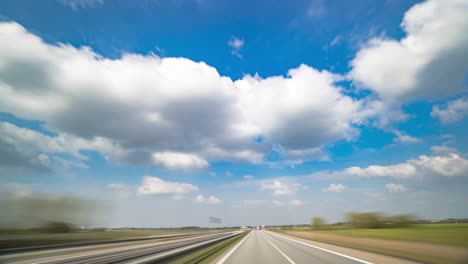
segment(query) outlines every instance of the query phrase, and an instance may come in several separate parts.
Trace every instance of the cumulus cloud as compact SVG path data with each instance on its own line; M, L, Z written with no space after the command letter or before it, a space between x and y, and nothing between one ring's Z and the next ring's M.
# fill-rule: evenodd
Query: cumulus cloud
M265 181L260 183L260 185L259 189L262 190L268 190L273 191L273 195L278 196L284 196L291 195L295 194L301 185L302 184L296 183L291 183L279 180L275 180L271 181Z
M202 62L196 62L183 58L161 58L153 54L148 55L126 54L116 59L104 58L88 47L77 48L67 44L49 44L14 22L1 22L0 30L0 111L12 113L19 118L44 121L48 129L61 135L67 135L99 152L108 159L131 163L154 164L171 168L207 167L210 161L223 160L241 162L261 163L273 144L281 145L285 152L284 160L292 158L300 162L316 158L316 150L330 142L343 139L353 141L360 133L354 126L361 124L371 115L365 102L354 99L342 93L342 89L335 84L343 78L326 71L319 71L305 65L289 70L287 76L274 76L262 78L257 75L244 77L235 81L218 73L216 69ZM253 140L259 136L266 138L261 144Z
M401 25L407 36L400 40L395 40L381 37L373 39L359 51L351 63L352 69L350 76L356 83L374 91L384 100L391 103L404 102L411 100L423 98L436 98L440 96L447 96L455 94L463 90L465 74L468 69L468 50L465 45L468 41L468 36L465 32L468 27L468 2L463 0L430 0L415 5L406 12Z
M431 114L432 118L437 118L443 124L447 125L464 119L468 114L468 98L463 97L459 99L448 102L445 106L437 105L433 106Z
M154 163L159 164L171 169L181 168L184 169L191 168L195 168L199 169L208 167L208 163L205 159L201 158L196 155L192 154L181 153L171 152L158 152L153 154Z
M331 184L326 188L322 190L325 192L342 192L344 191L349 188L344 185L340 184Z
M88 140L81 139L71 135L64 133L57 136L49 136L28 128L19 127L13 124L5 122L0 122L0 167L5 169L29 169L47 171L56 165L63 167L88 168L84 162L86 158L81 152L81 150L94 150L99 151L105 156L122 154L122 150L107 140L102 138L95 138ZM68 159L59 156L64 153L70 155Z
M155 177L148 176L144 176L142 185L138 189L138 193L144 195L151 195L166 194L181 195L197 191L199 190L199 188L189 183L185 183L173 182L165 181L159 178Z
M400 184L392 183L386 184L386 189L390 192L403 192L407 191L407 189L404 185Z
M412 177L417 173L417 169L413 164L407 163L402 163L400 164L383 166L377 165L372 165L365 168L357 167L358 166L351 167L346 169L346 173L353 176L368 177L387 177L404 178L408 178Z
M371 177L382 177L407 178L422 177L432 175L448 177L466 176L466 172L468 171L468 160L459 154L450 152L450 148L443 148L445 149L436 148L437 154L435 152L433 156L422 155L417 159L412 159L399 164L383 166L377 165L373 165L363 168L357 166L348 168L340 172L333 172L330 174L348 176Z
M214 196L212 196L206 197L200 194L196 196L195 201L197 203L212 204L210 205L220 204L222 201L218 198Z

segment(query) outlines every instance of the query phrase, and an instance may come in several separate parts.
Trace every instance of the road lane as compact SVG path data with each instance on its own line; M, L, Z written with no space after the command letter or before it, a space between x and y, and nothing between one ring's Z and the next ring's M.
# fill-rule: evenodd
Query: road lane
M371 264L373 263L343 255L335 252L317 248L316 247L312 247L304 243L301 243L297 241L290 240L270 232L260 232L269 239L279 248L294 260L294 262L298 264L306 263L310 263L312 262L318 264L336 263L349 264Z
M237 263L248 264L264 263L275 264L291 264L288 260L265 239L264 232L260 231L252 231L248 238L231 254L232 255L223 262L226 264L233 264Z
M281 264L303 264L307 263L322 264L340 263L345 264L371 264L375 263L390 264L417 264L416 262L378 254L321 243L321 245L313 245L317 242L287 236L269 231L252 231L248 238L234 250L231 251L217 262L217 264L229 264L234 263L251 264L258 263Z

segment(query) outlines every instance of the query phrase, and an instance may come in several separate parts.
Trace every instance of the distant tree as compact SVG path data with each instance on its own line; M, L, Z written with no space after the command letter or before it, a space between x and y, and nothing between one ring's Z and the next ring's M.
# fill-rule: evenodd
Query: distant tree
M381 213L375 212L366 212L364 213L352 212L347 214L347 219L351 224L354 228L372 229L379 228L403 228L408 227L414 222L415 216L410 214L394 215L385 215Z
M386 223L389 227L402 228L410 227L411 223L414 223L416 217L414 215L410 214L403 214L401 215L390 216L386 218Z
M324 219L320 217L314 217L312 218L312 222L311 224L314 229L318 230L323 229L326 223Z

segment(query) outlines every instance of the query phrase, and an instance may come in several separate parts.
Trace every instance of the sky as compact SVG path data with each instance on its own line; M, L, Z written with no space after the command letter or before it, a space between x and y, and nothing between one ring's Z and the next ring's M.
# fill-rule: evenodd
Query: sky
M106 213L84 224L117 227L217 226L208 222L209 216L221 218L223 226L305 224L314 216L324 217L328 222L343 221L346 213L353 211L377 211L393 214L415 213L420 219L439 219L468 216L466 189L468 185L468 45L468 0L434 0L422 1L392 0L324 1L318 0L280 1L150 0L132 1L88 0L26 1L0 0L0 196L13 201L38 194L54 197L74 196L92 203L106 204Z

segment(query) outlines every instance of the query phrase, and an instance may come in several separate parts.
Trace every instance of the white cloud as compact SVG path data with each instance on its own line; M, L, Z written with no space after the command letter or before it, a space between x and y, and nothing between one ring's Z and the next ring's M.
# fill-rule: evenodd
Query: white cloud
M196 204L197 203L212 204L210 205L220 204L222 201L218 198L214 196L204 197L206 196L201 195L197 195L195 199Z
M246 42L242 39L237 37L232 37L228 42L229 47L231 47L232 48L231 53L235 56L239 58L242 58L243 56L240 52L245 43Z
M432 109L431 116L438 119L443 124L450 124L464 119L468 114L468 98L463 97L459 99L448 102L445 106L435 105Z
M320 176L330 175L350 177L348 176L369 177L382 177L405 178L423 177L431 175L448 177L465 176L468 169L468 160L456 152L455 153L451 152L453 148L445 148L435 147L433 149L434 153L432 156L422 155L417 159L412 159L405 162L393 165L379 166L381 165L372 165L365 168L358 167L356 166L347 168L343 171L335 171L325 174Z
M396 137L395 137L393 141L394 143L409 144L421 143L423 141L419 138L417 138L403 133L399 131L395 130L394 132Z
M290 203L291 206L299 207L304 205L303 201L299 200L291 200Z
M322 190L325 192L342 192L344 191L349 188L344 185L340 184L331 184L326 188Z
M443 146L435 146L431 147L431 151L432 151L434 155L439 156L444 156L448 155L452 153L459 154L458 150L455 148L447 146L441 145Z
M305 65L289 70L287 76L276 76L261 78L257 75L244 77L235 81L218 73L216 69L202 62L196 62L183 58L162 58L152 55L126 54L117 59L104 58L87 47L76 48L68 44L48 44L15 23L1 22L0 27L0 111L12 113L20 118L44 121L48 130L73 137L76 142L99 152L108 159L131 163L157 164L171 168L206 167L209 161L219 160L261 163L273 144L281 145L285 152L284 159L300 162L317 158L317 151L327 143L342 139L353 140L360 134L354 126L364 123L374 112L368 110L367 102L356 100L342 93L342 89L335 84L343 78L325 71L318 71ZM265 141L260 144L252 139L263 136ZM126 122L115 122L115 115ZM69 145L68 141L64 141L65 147Z
M277 180L269 181L264 181L260 183L260 185L259 189L262 190L269 190L273 191L273 195L278 196L284 196L291 195L295 194L301 185L298 183L287 183L287 182L276 179Z
M118 155L119 149L106 140L99 138L88 140L81 139L65 133L57 136L49 136L28 128L19 127L10 123L0 122L0 168L24 168L44 170L52 169L53 166L83 168L87 168L87 165L81 162L87 158L79 152L82 150L97 150L104 154L111 153ZM69 154L70 158L65 158L57 156L64 153Z
M211 171L210 173L209 171L209 175L213 177L215 177L217 175L216 172Z
M233 48L237 50L241 49L244 45L244 40L236 37L234 37L229 40L228 45L232 48Z
M468 41L468 36L465 32L468 27L468 2L463 0L430 0L415 5L406 12L401 26L406 33L405 37L399 41L385 38L374 38L358 52L351 64L352 68L350 75L355 82L378 93L382 99L390 103L406 102L410 100L421 98L437 98L437 96L446 96L455 94L462 91L465 75L468 68L468 50L465 45Z
M407 189L404 185L400 184L390 183L385 185L386 189L390 192L403 192L407 191Z
M246 180L253 180L254 178L254 176L252 175L245 175L242 177Z
M159 152L157 153L153 153L153 157L155 164L159 164L171 169L186 169L193 168L200 169L208 167L208 162L202 158L199 157L193 154L180 153L172 152Z
M229 177L233 176L234 175L230 172L228 171L224 174Z
M144 176L142 185L138 189L138 193L143 195L162 194L166 194L181 195L197 191L199 190L199 188L189 183L182 183L165 181L159 178L155 177L148 176Z
M97 6L103 5L104 4L104 0L58 0L59 3L63 5L67 6L73 9L73 10L77 10L81 8L91 8Z
M372 165L365 168L357 167L351 167L346 169L346 173L353 176L368 177L386 177L405 178L409 178L414 176L417 172L417 168L413 164L407 163L402 163L400 164L383 166L377 165Z
M468 168L468 160L458 154L452 153L443 156L428 156L424 155L420 156L418 160L414 160L408 161L418 167L423 172L427 172L438 175L443 176L449 177L460 176L467 176Z

